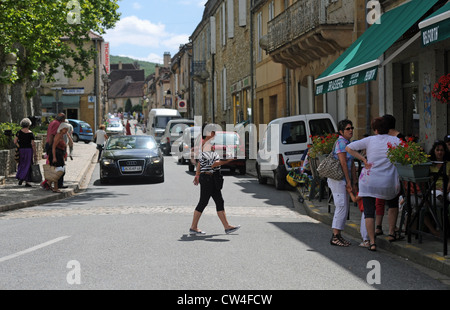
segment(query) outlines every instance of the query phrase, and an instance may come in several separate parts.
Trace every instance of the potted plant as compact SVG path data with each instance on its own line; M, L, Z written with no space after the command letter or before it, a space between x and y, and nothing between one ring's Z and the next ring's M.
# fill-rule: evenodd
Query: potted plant
M396 166L399 176L408 180L415 181L421 178L425 178L429 176L431 163L429 157L418 143L414 142L412 137L406 141L402 140L400 144L394 145L388 142L388 150L387 155L389 160Z
M441 76L438 80L438 81L434 86L432 93L433 98L442 103L446 103L446 104L450 102L450 74L449 74Z

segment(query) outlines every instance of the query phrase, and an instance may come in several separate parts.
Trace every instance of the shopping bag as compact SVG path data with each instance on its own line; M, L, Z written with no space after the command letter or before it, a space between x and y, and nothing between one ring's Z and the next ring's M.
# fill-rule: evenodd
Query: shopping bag
M39 164L35 164L31 165L31 181L34 183L40 183L42 180L42 176Z

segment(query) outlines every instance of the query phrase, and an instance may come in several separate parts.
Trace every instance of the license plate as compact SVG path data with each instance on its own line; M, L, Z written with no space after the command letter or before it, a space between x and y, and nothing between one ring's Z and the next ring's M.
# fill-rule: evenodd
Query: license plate
M127 167L122 167L122 172L133 172L142 171L142 167L140 166L125 166Z
M294 162L290 163L291 167L300 167L301 166L301 162L299 160L298 162Z

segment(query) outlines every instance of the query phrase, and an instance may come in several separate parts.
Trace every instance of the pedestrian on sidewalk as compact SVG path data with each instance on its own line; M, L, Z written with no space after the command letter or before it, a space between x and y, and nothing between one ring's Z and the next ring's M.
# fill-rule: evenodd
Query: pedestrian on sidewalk
M51 166L53 166L64 169L65 165L65 161L66 151L67 146L64 140L64 135L66 135L69 129L69 125L63 121L59 127L56 135L53 141L51 150L48 158ZM50 188L53 192L60 193L59 186L59 179L57 182L53 182L55 186L52 188L50 183ZM62 177L65 175L65 170Z
M49 125L47 129L47 133L45 147L44 151L45 150L47 158L47 163L51 164L48 160L49 153L51 152L52 145L55 137L57 133L59 127L66 119L66 115L63 113L59 113L55 118ZM45 179L41 184L42 187L47 190L52 188L51 187ZM61 183L64 181L62 180L59 182Z
M344 229L349 210L349 195L348 191L352 191L356 185L357 180L356 173L356 168L354 163L353 156L347 153L346 148L353 136L353 126L352 121L347 119L339 121L338 125L338 130L339 136L332 152L334 157L339 160L344 174L344 179L338 180L328 179L327 182L333 196L335 206L335 210L333 218L332 227L333 233L329 244L336 246L348 247L351 243L342 237L341 233Z
M94 136L95 143L97 144L97 148L99 152L98 157L98 161L99 163L102 153L103 149L105 144L108 139L108 136L105 130L105 125L101 124L96 132Z
M16 177L19 181L18 185L22 185L25 180L25 187L31 187L32 186L28 183L31 182L31 168L33 161L37 163L37 157L35 141L35 136L29 128L32 123L29 118L25 118L20 121L21 130L18 131L14 140L14 144L19 148L19 161L17 169Z
M203 134L202 149L199 155L199 159L197 164L196 173L193 183L196 185L200 184L200 199L194 212L192 224L189 231L189 235L204 235L206 233L198 228L198 223L202 214L210 199L212 197L216 205L217 214L225 229L225 233L229 234L234 232L240 228L240 226L232 226L228 223L224 207L224 202L221 191L223 182L223 178L220 173L220 166L227 164L234 159L224 160L220 160L220 156L215 151L211 142L215 135L216 130L214 125L210 124L211 125L204 125L202 131Z
M368 250L376 251L375 232L375 221L376 199L384 199L389 208L398 208L398 196L400 188L399 179L397 170L387 157L388 143L395 145L401 144L399 138L388 134L389 130L387 122L381 117L377 117L372 122L372 128L375 135L353 142L346 147L347 152L354 157L364 163L364 167L359 178L359 195L363 200L365 222L370 242ZM389 222L389 234L395 235L395 223ZM365 149L367 158L361 155L358 151Z

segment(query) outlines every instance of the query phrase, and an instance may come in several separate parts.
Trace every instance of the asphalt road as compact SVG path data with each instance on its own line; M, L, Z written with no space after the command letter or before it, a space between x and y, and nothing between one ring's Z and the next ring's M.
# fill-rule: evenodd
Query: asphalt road
M0 220L0 289L35 289L88 290L92 289L209 290L270 290L351 289L376 290L449 289L438 280L439 276L381 250L374 252L358 247L359 240L352 240L352 246L345 248L329 246L330 228L294 210L295 193L276 191L272 185L259 185L255 178L225 172L224 199L230 224L243 226L237 233L226 235L215 212L212 199L200 221L200 228L207 232L207 236L191 237L187 234L199 196L199 187L192 185L193 173L188 172L187 166L177 164L175 159L169 156L165 160L165 183L122 182L100 185L98 165L95 169L88 189L83 193L68 199L45 205L3 213Z

